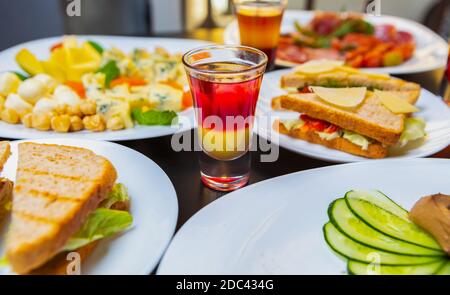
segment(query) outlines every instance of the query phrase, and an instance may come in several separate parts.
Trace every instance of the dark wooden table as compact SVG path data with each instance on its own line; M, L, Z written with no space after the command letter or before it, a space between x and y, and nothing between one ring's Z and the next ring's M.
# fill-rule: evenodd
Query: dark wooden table
M171 136L164 137L141 140L122 142L120 143L146 155L158 164L167 174L171 180L174 186L178 197L179 207L178 229L193 215L202 208L226 193L214 191L203 186L200 181L199 168L197 158L197 152L174 152L171 147ZM260 162L260 151L252 152L252 166L251 171L250 184L294 172L325 166L334 165L334 163L313 159L294 153L280 147L279 159L273 163L264 163ZM434 93L438 93L439 85L443 75L443 70L438 70L430 72L405 76L400 76L402 78L420 83L423 87ZM450 146L445 150L433 156L434 157L450 158ZM192 130L187 132L195 132Z

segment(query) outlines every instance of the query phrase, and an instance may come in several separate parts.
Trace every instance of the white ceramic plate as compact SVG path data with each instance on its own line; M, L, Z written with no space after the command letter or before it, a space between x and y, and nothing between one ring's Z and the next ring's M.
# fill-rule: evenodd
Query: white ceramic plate
M147 157L133 150L117 144L106 142L87 140L65 139L34 140L34 142L55 144L61 144L86 148L109 159L115 167L118 173L118 183L124 183L128 189L131 199L131 213L134 219L132 228L118 236L102 240L94 251L90 255L85 265L81 265L81 274L118 274L122 275L129 274L146 275L151 273L161 258L173 235L177 221L178 207L176 193L170 180L160 167ZM1 175L14 181L17 162L17 146L19 141L11 142L12 148L12 154ZM0 253L3 253L3 232L0 239ZM6 225L2 230L6 231ZM3 273L8 272L4 268Z
M440 192L450 194L450 184L447 173L450 169L450 160L438 159L415 159L369 162L340 165L304 171L260 182L227 195L204 208L195 215L179 230L165 254L158 269L158 274L178 274L182 275L215 274L345 274L346 265L327 246L322 233L322 226L329 220L327 214L328 205L335 199L343 197L346 192L353 189L379 189L405 208L409 210L420 197Z
M282 76L292 71L288 69L272 72L265 74L257 107L256 114L258 118L257 133L264 138L271 138L281 146L292 151L311 157L332 162L351 162L364 161L368 159L325 147L321 145L309 143L308 142L277 133L272 127L272 124L275 119L291 119L298 118L299 113L287 111L274 111L271 107L271 99L286 92L279 87L279 82ZM423 88L420 97L416 105L421 110L413 115L419 117L425 120L427 124L426 128L427 136L424 141L413 142L401 149L391 151L389 158L410 158L425 157L434 154L450 145L450 110L440 97L438 97Z
M13 125L0 121L0 137L18 139L49 138L80 138L115 141L130 140L163 136L185 131L195 127L194 110L191 108L179 113L183 123L173 127L161 126L136 126L135 128L118 131L108 131L97 133L86 131L76 132L63 134L50 131L44 132L27 128L22 125ZM116 47L126 52L130 52L135 48L145 48L152 51L155 47L162 47L172 53L182 53L194 48L210 44L203 41L184 39L158 38L106 36L96 36L80 35L76 37L80 40L92 40L97 42L106 48ZM16 53L23 48L27 48L32 52L40 59L47 59L50 54L50 47L56 43L61 41L62 36L36 40L20 44L0 52L0 72L9 71L18 71L23 72L18 65L15 60Z
M391 24L402 30L409 32L415 37L416 43L416 50L412 58L401 65L393 67L370 68L371 71L380 73L401 74L407 74L427 71L445 67L448 55L448 44L438 35L423 25L408 19L392 16L375 16L366 14L365 17L368 21L374 24ZM313 18L314 11L287 10L283 18L281 32L286 33L295 31L294 22L298 21L303 24L307 23ZM239 31L237 21L234 21L226 27L224 34L224 42L227 44L240 44ZM276 63L281 66L293 65L279 60Z

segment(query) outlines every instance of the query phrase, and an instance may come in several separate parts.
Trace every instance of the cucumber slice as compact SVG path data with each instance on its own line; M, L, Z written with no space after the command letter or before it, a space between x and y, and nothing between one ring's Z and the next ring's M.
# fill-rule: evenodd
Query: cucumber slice
M417 245L437 250L441 250L441 248L431 235L430 235L408 219L407 213L402 212L404 210L389 199L380 193L357 191L351 191L346 194L345 199L349 208L356 216L375 229L389 236Z
M351 190L353 191L347 192L346 197L364 200L377 206L409 222L408 211L403 208L396 203L380 191L374 190L370 191L356 190Z
M337 199L329 206L328 214L332 223L342 232L352 239L356 241L371 247L382 250L399 254L403 254L419 256L444 256L445 254L441 251L433 250L402 241L385 235L369 226L356 216L352 212L348 207L345 199Z
M365 263L369 263L378 262L384 265L409 265L422 264L434 262L440 259L439 257L423 256L415 256L396 254L380 250L366 246L349 238L339 231L332 223L328 222L323 229L326 242L335 252L349 259Z
M371 275L369 274L378 275L432 275L445 264L442 260L426 264L416 265L397 266L375 265L368 264L350 260L348 263L348 270L349 274L358 275Z
M448 261L434 274L439 275L450 275L450 260L446 260Z

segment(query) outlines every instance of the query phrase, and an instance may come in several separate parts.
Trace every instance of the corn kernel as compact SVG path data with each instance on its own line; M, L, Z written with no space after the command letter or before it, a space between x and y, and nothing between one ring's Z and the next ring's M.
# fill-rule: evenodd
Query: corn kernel
M32 113L28 113L24 115L21 119L22 124L26 127L28 128L32 128Z
M78 116L71 116L70 119L70 123L71 123L70 127L70 131L74 132L79 131L84 129L84 127L82 119Z
M51 118L50 114L42 113L33 113L32 116L32 127L38 130L45 131L46 131L50 130L51 126Z
M69 131L71 124L71 117L68 115L58 115L60 116L56 116L52 117L51 122L51 127L54 131L59 132L65 133Z
M4 109L1 113L1 119L6 122L10 124L17 124L20 122L20 118L18 113L13 109Z
M92 116L87 116L83 118L83 123L86 129L96 132L104 131L106 129L106 125L104 119L99 115L94 115Z
M80 106L80 109L83 114L87 116L95 115L97 111L97 107L95 102L91 101L85 101L87 102L83 102Z
M55 113L60 115L67 114L68 108L69 107L65 104L58 104L55 108L55 110L54 108Z
M19 112L19 117L21 122L23 122L24 117L29 114L32 113L28 110L26 111Z
M80 105L71 105L73 106L68 106L67 109L67 114L71 116L82 116L82 114L81 110Z
M125 126L124 122L122 118L118 116L115 116L109 119L108 118L107 125L107 129L112 130L120 130L125 128Z

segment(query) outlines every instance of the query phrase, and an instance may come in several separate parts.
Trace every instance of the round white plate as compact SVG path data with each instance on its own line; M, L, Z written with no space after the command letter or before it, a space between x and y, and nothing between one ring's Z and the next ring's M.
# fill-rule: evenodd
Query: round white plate
M0 121L0 137L18 139L59 138L80 138L115 141L130 140L158 137L172 134L189 130L195 126L194 110L191 108L179 113L179 117L182 117L181 124L172 127L168 126L137 126L131 129L116 131L95 132L85 131L61 134L51 131L44 132L33 129L27 128L22 125L13 125ZM182 53L194 48L210 44L204 41L185 39L159 38L133 37L91 35L77 35L78 40L92 40L107 48L116 47L126 52L129 52L136 48L144 48L152 51L156 47L162 47L172 53ZM50 47L55 44L61 41L62 36L54 37L36 40L20 44L0 52L0 72L9 71L16 71L23 72L15 61L15 57L18 51L23 48L27 48L32 52L40 59L47 59L50 54Z
M285 69L272 72L265 74L261 89L256 112L257 118L257 133L264 138L270 138L281 146L292 151L311 157L332 162L350 162L365 161L370 159L362 157L356 156L320 145L311 143L280 134L271 127L275 119L291 119L298 118L299 113L287 111L276 111L272 110L271 103L272 98L287 93L279 87L279 83L281 76L293 71L289 69ZM427 136L424 141L413 142L401 149L391 150L389 158L414 158L430 156L444 149L450 145L450 110L441 98L422 88L420 97L416 105L421 110L413 115L423 119L427 122L426 128Z
M450 194L450 184L447 173L450 169L450 160L438 159L415 159L369 162L340 165L304 171L267 180L236 191L223 197L204 208L195 215L179 230L165 254L158 268L158 274L174 274L185 275L208 274L345 274L346 265L327 246L322 233L322 226L329 220L327 214L328 205L334 200L343 196L348 191L354 189L379 189L408 210L420 197L440 192Z
M85 265L81 265L81 274L98 274L107 275L118 274L123 275L127 274L146 275L151 273L159 261L173 236L178 216L178 206L176 193L172 184L167 176L160 167L147 157L129 148L113 143L88 140L64 139L46 139L44 140L33 140L33 142L68 145L86 148L109 159L115 167L118 173L117 183L124 183L128 189L131 199L131 213L133 217L133 225L129 230L118 236L102 240L94 251L90 255ZM17 162L17 146L20 141L11 142L12 153L1 175L14 181ZM3 241L4 233L0 237L0 253L3 253ZM6 231L7 226L4 226L2 231Z
M370 68L371 71L379 73L402 74L416 73L428 71L445 67L448 56L448 43L438 35L426 27L414 21L398 17L385 15L379 16L369 15L365 14L365 19L374 24L391 24L402 30L409 32L413 35L416 41L416 49L412 58L401 65L393 67L388 67ZM286 33L295 31L294 22L298 21L302 24L308 23L314 15L314 11L287 10L283 17L281 32ZM240 44L239 31L236 19L226 27L224 34L224 42L227 44ZM287 63L279 60L275 62L281 66L292 66L292 63Z

